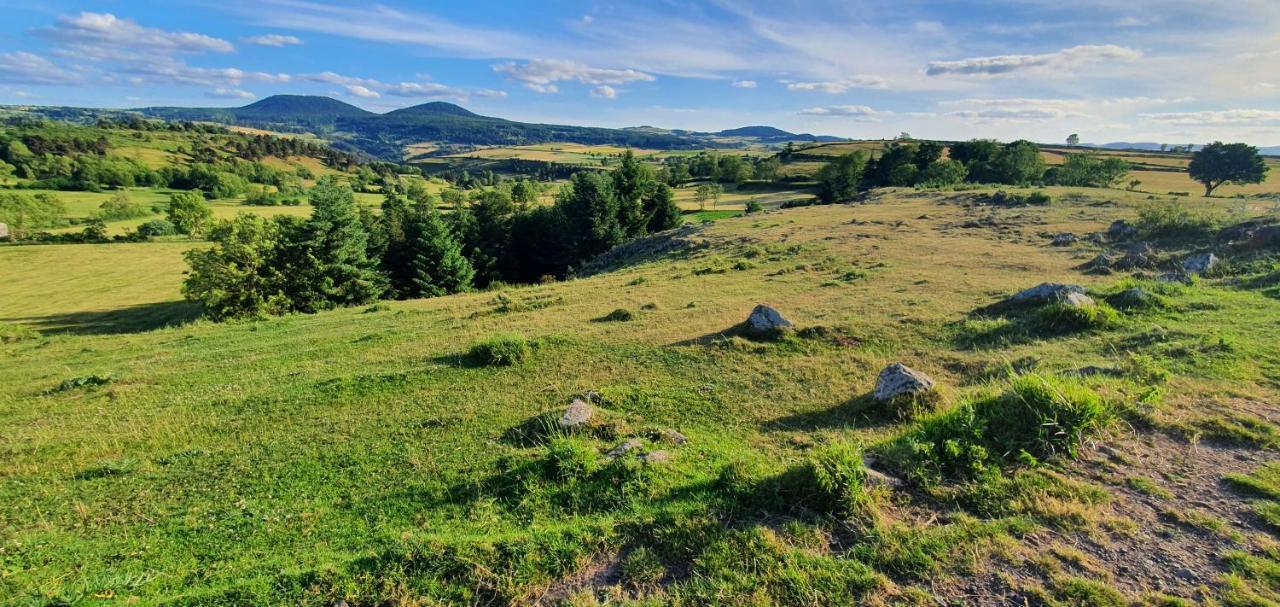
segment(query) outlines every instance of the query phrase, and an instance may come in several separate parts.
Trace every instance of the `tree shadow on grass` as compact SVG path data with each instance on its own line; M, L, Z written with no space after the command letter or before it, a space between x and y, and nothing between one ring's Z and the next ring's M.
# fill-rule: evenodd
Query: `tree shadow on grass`
M870 393L859 395L831 408L821 410L794 414L761 423L761 430L768 432L788 431L808 432L831 428L867 428L888 425L900 421L891 407L887 407L876 401Z
M110 310L77 312L39 316L1 318L0 322L8 322L24 324L42 333L51 334L100 335L144 332L166 327L180 325L193 321L201 315L202 309L198 304L182 301L143 304Z

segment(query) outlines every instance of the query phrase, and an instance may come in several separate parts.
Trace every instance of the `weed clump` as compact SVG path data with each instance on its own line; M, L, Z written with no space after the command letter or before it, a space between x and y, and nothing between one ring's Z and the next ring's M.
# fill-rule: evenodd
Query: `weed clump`
M470 349L469 358L475 366L512 366L521 364L532 357L532 348L528 340L521 336L510 334L497 334L480 343L476 344Z
M56 387L49 391L51 393L60 393L82 388L90 388L103 386L111 383L115 380L114 376L107 374L93 374L95 375L82 376L68 379L63 381Z
M32 339L39 337L39 333L27 326L5 323L0 323L0 344L14 343Z
M1083 305L1075 305L1065 302L1051 302L1038 309L1036 315L1037 324L1042 330L1057 333L1075 332L1109 328L1119 323L1119 314L1107 304Z
M921 420L912 430L884 447L886 460L914 482L932 484L948 479L970 479L1011 464L1034 465L1041 459L1060 454L1075 456L1080 445L1089 436L1103 429L1114 416L1114 407L1095 392L1078 382L1030 374L1014 378L1004 391L971 400L943 413Z
M601 318L597 319L598 322L627 322L635 319L635 314L629 310L622 308L617 308Z
M1175 202L1149 202L1140 207L1136 224L1140 235L1145 238L1156 239L1187 239L1205 237L1217 228L1219 222L1216 217L1206 212L1195 211L1182 204Z
M632 551L621 563L620 572L622 580L627 584L636 588L642 588L654 586L665 576L666 570L658 556L654 551L642 546Z

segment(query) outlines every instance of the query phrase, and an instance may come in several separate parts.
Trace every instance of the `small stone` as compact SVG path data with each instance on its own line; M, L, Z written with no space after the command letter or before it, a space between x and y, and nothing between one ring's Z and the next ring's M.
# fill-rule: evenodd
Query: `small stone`
M643 444L639 439L628 439L613 449L606 453L606 457L613 459L624 456L630 452L641 448Z
M659 440L679 446L685 445L688 441L688 438L679 431L672 429L664 429L658 432L658 436Z
M1052 246L1069 246L1076 243L1079 239L1078 236L1072 233L1059 233L1054 236L1051 242Z
M876 400L883 402L891 401L901 396L907 396L925 393L933 390L935 386L934 380L925 374L911 369L900 363L893 363L881 371L877 379L877 383L873 395Z
M580 399L574 399L559 420L559 427L566 429L576 429L586 424L594 417L595 411L591 405Z
M1099 254L1086 264L1089 269L1096 270L1109 270L1116 261L1115 256L1109 253L1104 252Z
M785 318L775 309L767 305L760 304L753 309L746 322L746 327L749 332L758 336L769 336L792 330L793 324Z
M1049 302L1059 300L1067 293L1078 293L1082 294L1086 291L1082 286L1070 284L1050 283L1046 282L1015 294L1009 298L1010 302L1020 303L1031 302Z
M1187 258L1182 265L1183 272L1190 275L1203 275L1212 271L1218 264L1220 260L1217 256L1212 253L1200 253Z
M905 482L901 479L874 469L873 467L876 461L874 457L870 456L865 456L863 462L863 466L866 476L866 484L873 486L882 486L892 488L898 488L904 486Z
M647 453L640 457L642 461L648 464L658 464L670 462L672 458L670 453L664 450L656 450Z

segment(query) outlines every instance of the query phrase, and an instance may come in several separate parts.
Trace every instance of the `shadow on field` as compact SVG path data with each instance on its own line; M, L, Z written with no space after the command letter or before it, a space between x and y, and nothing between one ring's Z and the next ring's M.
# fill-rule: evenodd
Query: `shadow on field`
M869 393L857 396L834 407L822 410L800 413L763 422L760 427L764 431L794 431L809 432L822 429L851 427L858 428L866 428L891 424L898 421L894 414L888 412L886 408L878 404Z
M79 312L41 316L4 318L0 321L26 324L42 333L51 334L66 333L84 335L98 335L143 332L186 323L200 317L201 309L199 305L183 301L144 304L111 310Z

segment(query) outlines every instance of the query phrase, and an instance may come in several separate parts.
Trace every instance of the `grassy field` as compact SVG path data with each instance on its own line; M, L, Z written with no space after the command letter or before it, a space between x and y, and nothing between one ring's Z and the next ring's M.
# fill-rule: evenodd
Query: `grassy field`
M1048 234L1101 232L1116 218L1135 219L1146 193L1053 189L1054 205L1028 208L975 207L971 193L884 191L865 204L801 208L723 220L670 235L688 245L677 254L633 258L615 270L571 281L249 322L171 324L191 317L178 294L185 243L0 247L0 321L7 327L0 354L0 605L232 605L643 604L647 605L1006 604L1088 605L1265 604L1276 601L1277 540L1249 499L1222 484L1226 474L1267 480L1263 464L1275 457L1280 389L1280 303L1266 269L1253 266L1186 286L1138 283L1161 294L1159 309L1124 312L1105 327L1042 333L1017 316L986 316L981 310L1011 293L1048 280L1083 284L1099 299L1126 287L1125 277L1081 273L1098 245L1050 246ZM928 373L941 384L943 417L1010 386L1012 372L1058 377L1087 365L1118 370L1078 379L1121 417L1084 444L1080 459L1048 457L1038 468L1012 457L1002 479L863 490L852 513L821 505L832 484L810 480L832 451L853 444L883 454L929 422L883 411L867 398L882 367L897 360ZM592 391L604 420L586 434L541 439L543 418ZM774 342L747 341L728 332L764 301L808 331ZM534 345L528 360L507 368L468 363L467 348L498 333L522 335ZM1182 203L1227 218L1267 214L1267 202L1191 199ZM603 456L629 436L666 460ZM1177 257L1202 246L1195 241L1159 241L1161 251ZM630 322L604 322L617 307L633 312Z

